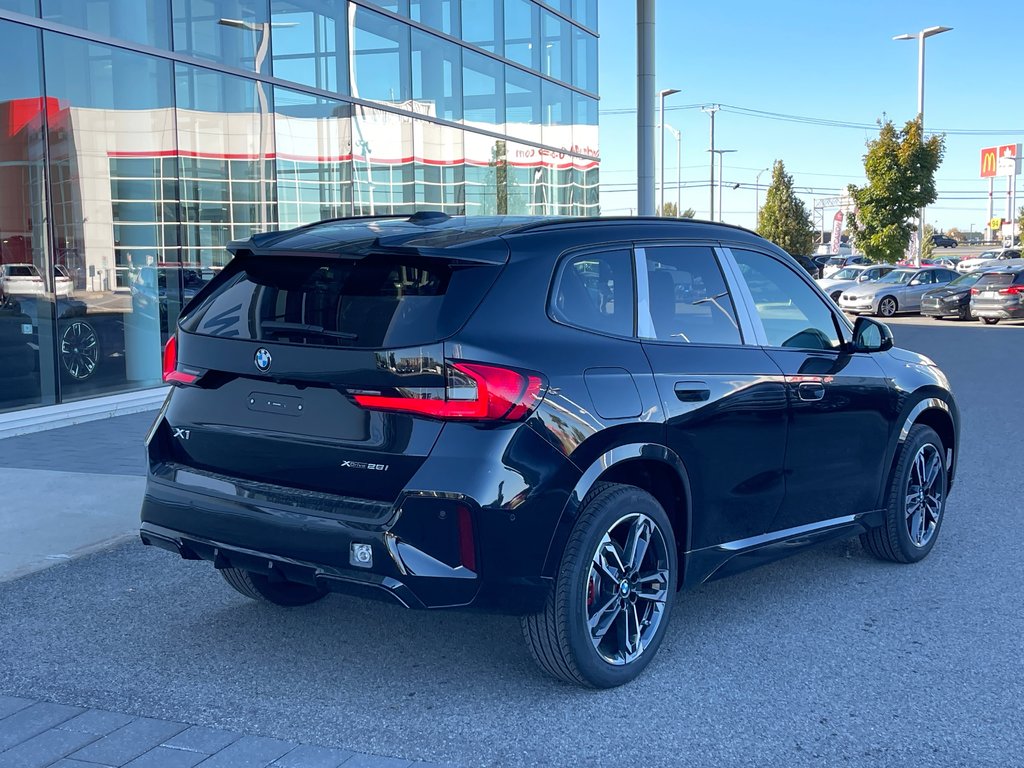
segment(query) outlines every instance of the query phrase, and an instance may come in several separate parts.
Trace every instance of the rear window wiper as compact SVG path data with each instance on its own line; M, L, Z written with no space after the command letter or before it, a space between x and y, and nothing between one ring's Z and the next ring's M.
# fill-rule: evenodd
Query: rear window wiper
M262 321L260 328L265 331L273 331L292 332L309 336L318 336L326 338L335 338L353 341L358 339L358 334L327 329L323 327L309 324L279 321Z

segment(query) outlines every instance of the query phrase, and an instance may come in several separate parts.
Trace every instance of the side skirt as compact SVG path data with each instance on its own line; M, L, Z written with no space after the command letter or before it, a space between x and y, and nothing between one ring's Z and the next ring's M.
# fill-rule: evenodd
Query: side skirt
M684 571L683 589L695 587L703 583L739 573L800 552L807 548L827 541L854 536L882 523L882 509L871 512L849 515L707 547L687 553Z

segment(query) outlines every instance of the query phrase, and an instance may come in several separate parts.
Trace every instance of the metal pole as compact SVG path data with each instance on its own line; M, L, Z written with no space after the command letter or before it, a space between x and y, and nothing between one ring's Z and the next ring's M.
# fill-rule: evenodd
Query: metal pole
M723 160L724 152L720 151L718 155L719 167L718 172L718 209L719 221L724 221L723 212L722 196L723 184Z
M918 35L919 43L918 72L918 115L920 122L922 143L925 139L924 130L924 83L925 61L925 34L922 30ZM919 227L915 260L916 267L921 265L923 253L923 241L925 234L925 208L923 204L919 211Z
M681 205L681 131L676 131L675 135L677 143L677 201L677 217L681 217L682 212Z
M654 211L654 130L655 70L655 0L637 0L637 157L638 179L638 215L652 215Z
M710 116L710 174L709 197L709 220L714 221L715 217L714 210L715 206L714 199L715 175L715 113L720 108L717 105L707 108L702 107L702 111L707 112Z
M769 169L767 168L757 172L755 183L755 229L759 229L760 217L759 192L759 180L761 175Z
M994 178L989 176L988 197L988 203L986 225L986 231L988 235L987 239L991 240L995 239L995 235L994 230L991 226L991 222L994 217Z
M664 150L665 126L664 116L666 92L664 90L659 93L660 101L660 111L659 115L660 123L660 163L659 186L659 206L658 215L665 216L664 201L665 173Z

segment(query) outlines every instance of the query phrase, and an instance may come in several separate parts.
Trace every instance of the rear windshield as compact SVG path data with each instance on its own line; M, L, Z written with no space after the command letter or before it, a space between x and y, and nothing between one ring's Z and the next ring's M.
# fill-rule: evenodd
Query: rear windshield
M213 292L180 322L183 330L202 335L290 344L361 348L403 347L435 342L457 332L478 304L501 267L457 264L443 259L370 255L359 260L292 257L238 257Z
M996 273L992 274L986 274L981 277L977 283L977 287L981 288L986 287L1000 287L1010 285L1014 280L1015 275L1011 273Z

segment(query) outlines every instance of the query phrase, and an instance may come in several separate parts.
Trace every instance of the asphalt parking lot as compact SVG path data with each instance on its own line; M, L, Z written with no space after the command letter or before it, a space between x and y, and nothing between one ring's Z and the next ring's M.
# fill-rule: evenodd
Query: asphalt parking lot
M929 559L913 567L878 563L862 552L858 541L840 542L682 595L657 661L634 684L608 692L583 691L544 678L529 659L515 618L413 611L334 595L312 607L284 611L248 602L227 587L209 564L189 563L132 541L0 586L0 692L375 753L464 765L781 766L1004 766L1020 764L1024 740L1020 703L1024 699L1022 549L1016 536L1020 489L1021 388L1024 384L1024 326L1016 322L997 326L899 317L892 323L898 344L928 355L948 372L963 412L962 456L940 539Z

